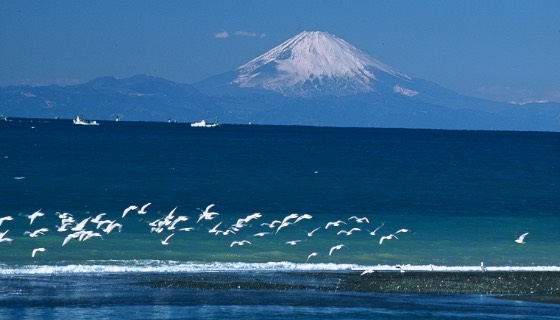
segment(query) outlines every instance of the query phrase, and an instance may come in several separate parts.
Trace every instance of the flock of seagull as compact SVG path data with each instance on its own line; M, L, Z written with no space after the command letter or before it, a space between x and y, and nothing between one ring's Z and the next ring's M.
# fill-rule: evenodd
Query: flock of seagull
M105 219L106 213L101 213L95 216L90 216L80 220L76 220L71 213L55 213L61 223L55 227L58 233L66 233L62 246L73 240L78 241L85 241L94 238L104 238L102 233L109 234L115 231L122 232L123 225L115 219ZM151 233L171 232L161 241L162 246L168 245L175 232L188 232L194 230L196 226L184 226L185 222L189 221L190 217L176 214L177 206L168 213L153 221L141 220L146 221ZM336 236L347 236L364 231L363 226L368 226L370 222L367 217L352 216L345 220L328 221L324 226L320 226L306 233L307 238L312 237L318 231L322 229L336 228ZM296 225L302 221L314 219L312 215L292 213L279 220L259 223L261 227L266 227L265 231L255 233L251 237L255 238L276 235L284 229ZM210 234L226 236L232 234L237 234L240 230L262 218L262 214L257 212L239 219L227 228L223 227L225 221L220 221L211 228L206 228ZM205 222L215 220L220 214L212 210L215 205L210 203L205 209L201 209L195 225ZM120 221L124 220L127 215L134 214L141 216L145 216L151 203L147 203L141 206L131 205L123 210ZM399 239L396 235L412 232L408 229L402 228L392 233L380 236L378 242L381 246L386 240ZM25 231L22 235L34 238L44 236L50 229L42 227L31 231ZM29 219L30 226L46 215L41 209L33 213L25 216ZM231 241L230 247L241 246L253 244L247 239ZM328 256L332 256L337 251L348 247L341 243L331 247L328 251ZM6 237L10 229L0 232L0 243L5 242L11 243L13 238ZM45 253L47 249L42 247L32 249L31 255L34 259L38 252ZM15 219L11 216L0 217L0 228L7 222ZM378 231L385 225L381 223L374 230L365 229L372 236L376 236ZM515 243L524 244L528 231L515 239ZM287 240L285 244L294 246L305 240ZM307 257L306 262L319 255L319 252L311 252ZM348 229L342 229L348 226L350 222L354 226Z

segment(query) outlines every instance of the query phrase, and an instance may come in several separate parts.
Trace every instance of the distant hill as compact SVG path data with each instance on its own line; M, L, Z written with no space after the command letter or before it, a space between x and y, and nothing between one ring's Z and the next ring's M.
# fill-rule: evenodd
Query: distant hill
M0 114L12 117L72 118L82 114L86 119L109 120L119 117L122 121L166 121L170 119L182 122L219 119L221 123L365 127L381 127L459 129L560 131L560 103L533 103L520 105L497 102L465 96L426 80L411 77L367 55L340 38L325 32L312 31L299 34L236 69L214 76L191 85L177 83L164 79L143 75L122 79L103 77L79 85L61 86L20 86L0 87Z
M117 79L113 77L106 77L98 78L83 84L66 86L13 86L0 88L0 114L13 117L72 118L79 114L88 119L111 120L117 117L124 121L167 121L171 119L178 121L187 121L198 120L209 117L215 117L218 112L217 108L209 97L199 92L190 85L177 83L159 78L142 75L124 79Z

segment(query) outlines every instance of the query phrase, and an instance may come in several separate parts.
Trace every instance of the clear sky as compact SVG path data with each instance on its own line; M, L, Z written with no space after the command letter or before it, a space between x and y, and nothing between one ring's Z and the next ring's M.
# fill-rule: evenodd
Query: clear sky
M0 85L29 84L36 85L81 83L99 76L128 77L137 74L147 74L185 83L192 83L210 76L232 70L304 30L326 31L347 41L369 55L408 75L432 81L461 93L500 100L546 99L560 102L560 0L439 0L345 1L323 0L227 1L223 0L181 1L58 0L53 1L4 0L0 4Z

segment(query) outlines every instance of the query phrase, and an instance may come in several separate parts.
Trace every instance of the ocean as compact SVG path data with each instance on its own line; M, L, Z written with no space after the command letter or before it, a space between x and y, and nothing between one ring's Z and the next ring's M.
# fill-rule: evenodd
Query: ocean
M294 317L304 319L385 319L404 318L425 319L488 318L559 319L560 306L552 304L502 300L492 294L441 294L358 292L350 290L320 289L329 279L295 279L293 275L316 273L360 275L365 269L379 273L450 272L559 272L560 264L560 133L544 132L470 131L244 125L224 125L214 128L193 128L184 123L101 122L100 126L74 126L70 120L11 119L0 124L0 219L7 216L0 227L0 319L187 319L253 319ZM203 280L196 286L152 286L155 277L170 276L188 278L194 274L234 275L210 281L212 288L205 288ZM526 232L523 244L514 241ZM291 287L275 288L288 280ZM30 214L43 213L31 222ZM260 285L243 289L248 282ZM125 213L129 205L138 207Z

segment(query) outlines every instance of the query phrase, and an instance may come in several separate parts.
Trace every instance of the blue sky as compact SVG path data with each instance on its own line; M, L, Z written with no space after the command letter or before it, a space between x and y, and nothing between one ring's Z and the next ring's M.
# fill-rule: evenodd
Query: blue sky
M304 30L326 31L344 39L366 53L408 75L432 81L461 93L499 100L545 99L560 101L560 0L515 0L363 1L306 0L266 1L147 1L69 0L47 1L5 0L0 3L0 85L29 84L73 84L108 75L123 78L138 74L147 74L185 83L191 83L235 68Z

